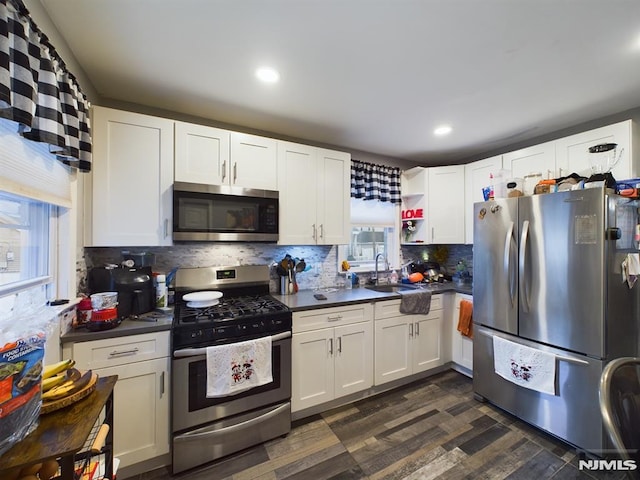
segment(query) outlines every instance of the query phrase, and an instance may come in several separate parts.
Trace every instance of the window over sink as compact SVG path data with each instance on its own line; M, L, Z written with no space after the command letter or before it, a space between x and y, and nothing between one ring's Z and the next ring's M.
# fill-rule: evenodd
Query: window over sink
M391 203L351 198L351 221L350 244L338 246L338 271L342 271L341 264L343 260L348 261L352 272L370 272L375 270L375 258L378 253L382 253L390 268L399 269L399 206ZM385 264L382 260L379 264L379 270L385 270Z

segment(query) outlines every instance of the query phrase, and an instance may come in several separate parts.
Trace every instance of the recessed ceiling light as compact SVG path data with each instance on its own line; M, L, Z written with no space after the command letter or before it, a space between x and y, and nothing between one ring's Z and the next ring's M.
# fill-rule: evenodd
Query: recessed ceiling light
M448 134L452 132L452 127L448 125L441 125L434 130L434 135L439 136L443 136Z
M261 67L256 70L256 74L257 78L266 83L276 83L279 79L279 73L275 69L268 67Z

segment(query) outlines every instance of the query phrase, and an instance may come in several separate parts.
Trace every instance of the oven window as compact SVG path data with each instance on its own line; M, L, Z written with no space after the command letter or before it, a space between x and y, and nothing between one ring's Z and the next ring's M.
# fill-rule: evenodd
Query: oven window
M191 412L229 402L232 400L240 399L273 390L278 390L281 386L281 347L277 345L273 345L272 350L272 368L273 382L254 388L233 396L214 398L207 398L206 393L207 383L206 360L202 360L189 363L189 371L188 406L189 412Z

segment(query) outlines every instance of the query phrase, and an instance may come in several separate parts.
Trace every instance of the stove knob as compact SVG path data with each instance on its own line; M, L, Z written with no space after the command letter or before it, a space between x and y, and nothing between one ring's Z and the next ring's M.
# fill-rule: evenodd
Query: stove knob
M203 334L202 330L199 330L191 332L191 338L196 338L202 336Z

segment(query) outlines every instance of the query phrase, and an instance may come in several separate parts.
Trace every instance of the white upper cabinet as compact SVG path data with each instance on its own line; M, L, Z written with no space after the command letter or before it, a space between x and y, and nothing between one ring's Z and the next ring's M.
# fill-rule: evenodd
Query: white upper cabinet
M176 157L175 162L175 180L179 181L215 185L227 185L258 189L277 190L277 143L274 139L224 130L212 127L182 122L175 122Z
M511 178L520 178L524 179L527 175L534 173L540 173L543 179L556 178L556 159L555 142L547 142L542 144L536 145L507 153L502 156L502 161L504 169L511 171Z
M350 207L350 154L287 142L278 142L278 181L280 196L279 244L290 245L343 244L349 243Z
M324 149L317 149L318 170L318 184L316 218L319 228L317 243L329 245L348 244L350 232L350 188L351 156L347 153Z
M484 198L482 189L490 185L490 175L495 174L502 169L502 156L495 156L465 165L465 243L469 244L473 244L473 226L474 222L473 213L473 207L474 203L484 201Z
M558 168L561 173L559 176L565 176L574 172L586 177L590 176L592 172L588 147L604 143L617 143L616 154L620 155L620 159L611 172L616 180L632 179L638 175L637 161L634 161L633 140L638 134L636 128L631 120L621 122L556 140L556 156Z
M430 168L416 167L403 172L401 179L402 213L402 221L413 221L415 228L412 234L408 235L403 231L402 244L464 244L465 214L465 168L463 164L455 166L431 167Z
M230 131L228 131L206 126L181 122L175 122L175 181L216 185L229 184Z
M427 204L427 219L429 243L436 244L461 244L465 242L465 187L465 168L463 164L454 166L434 167L428 169Z
M92 110L93 148L92 176L86 183L87 218L85 224L85 246L160 246L171 245L172 192L173 174L173 121L156 117L95 106Z
M278 190L277 177L277 143L275 139L236 132L231 132L231 157L229 179L231 184L248 188L268 190Z

